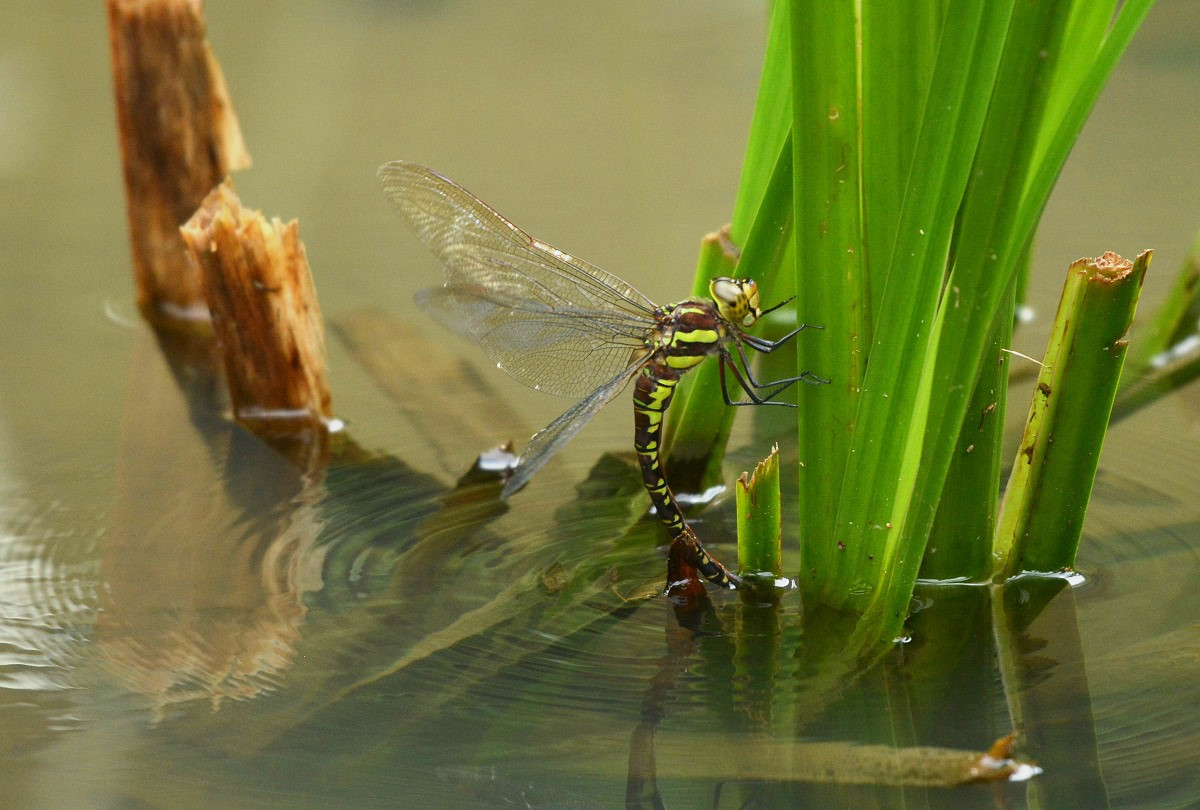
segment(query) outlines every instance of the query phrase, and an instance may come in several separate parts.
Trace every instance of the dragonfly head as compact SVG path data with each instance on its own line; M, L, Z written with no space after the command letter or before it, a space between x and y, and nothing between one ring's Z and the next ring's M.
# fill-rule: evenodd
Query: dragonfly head
M725 277L717 277L710 282L709 290L721 317L730 323L743 328L751 328L762 314L760 307L758 290L755 280L746 278L740 279Z

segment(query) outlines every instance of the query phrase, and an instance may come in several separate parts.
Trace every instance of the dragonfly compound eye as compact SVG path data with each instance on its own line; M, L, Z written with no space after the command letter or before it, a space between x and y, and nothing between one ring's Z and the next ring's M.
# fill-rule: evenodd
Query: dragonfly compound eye
M744 289L744 280L720 277L713 280L710 284L710 293L722 318L732 323L742 323L749 310L749 304L747 295Z
M761 316L760 301L759 294L756 283L753 279L741 279L741 290L745 300L745 304L747 312L743 317L741 321L742 326L749 327L753 325Z

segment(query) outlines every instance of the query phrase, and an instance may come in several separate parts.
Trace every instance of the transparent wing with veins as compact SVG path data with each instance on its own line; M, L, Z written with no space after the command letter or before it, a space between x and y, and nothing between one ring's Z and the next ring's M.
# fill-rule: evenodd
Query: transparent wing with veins
M523 487L533 475L545 465L604 405L621 392L641 367L640 362L630 366L613 377L533 436L514 467L512 475L503 488L501 495L507 497Z
M443 321L474 336L497 365L528 386L561 396L578 397L592 393L577 408L589 402L646 358L645 337L654 324L654 304L634 288L600 268L573 257L527 234L454 182L426 168L401 160L382 165L378 174L384 192L419 238L445 264L445 286L421 292L417 300ZM568 439L583 423L566 432Z

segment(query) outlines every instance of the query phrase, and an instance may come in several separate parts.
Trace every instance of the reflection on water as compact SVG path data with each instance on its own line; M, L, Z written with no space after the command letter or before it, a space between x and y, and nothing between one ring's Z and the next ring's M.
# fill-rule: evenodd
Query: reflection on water
M1033 580L1008 589L1001 604L986 587L922 585L909 629L912 640L870 663L846 655L844 618L803 611L794 591L762 604L720 591L695 604L661 597L662 542L629 457L605 456L532 527L498 498L501 479L481 467L450 480L339 438L328 467L316 474L229 423L202 342L168 346L137 330L107 536L100 547L63 544L50 515L9 524L3 562L3 683L28 731L7 741L16 758L79 750L55 739L69 729L94 745L114 716L122 738L121 757L136 757L138 776L110 797L138 802L169 786L184 804L249 793L377 801L401 796L419 806L824 806L1095 806L1106 801L1172 803L1196 791L1195 777L1180 769L1198 743L1194 670L1200 650L1198 606L1184 595L1200 569L1195 525L1168 524L1093 542L1086 585L1074 593L1064 580ZM1102 647L1089 649L1090 613L1125 608L1149 594L1180 594L1169 615L1155 614L1138 639L1108 635ZM703 513L707 537L732 537L728 499ZM1162 513L1171 494L1110 480ZM1015 727L1021 731L1017 762L986 750ZM1036 775L1030 758L1047 770L1031 782L966 786L981 779ZM424 357L419 336L408 336L413 353L392 363L395 374ZM86 562L61 560L68 547ZM85 774L80 791L99 789Z
M905 642L869 666L844 658L840 618L805 611L791 592L770 607L720 592L688 611L660 597L663 542L629 457L603 452L629 449L629 414L604 417L513 502L498 502L495 476L467 468L475 453L527 435L559 410L463 363L457 346L416 318L409 289L436 283L437 267L413 259L412 278L395 278L396 225L372 182L375 165L401 154L474 179L536 231L623 273L655 297L673 298L694 259L695 236L721 224L744 136L711 122L748 120L764 14L752 4L661 4L573 12L561 5L303 2L295 15L210 3L213 36L259 167L238 186L272 212L303 218L323 305L338 325L332 347L335 401L350 430L334 444L327 469L269 448L230 424L205 343L162 346L141 326L105 317L105 302L128 300L129 269L99 3L69 19L47 4L19 0L0 6L0 182L5 362L0 384L0 775L6 806L786 807L1183 806L1200 796L1194 751L1200 750L1200 600L1200 525L1194 391L1124 421L1108 438L1081 556L1082 586L1031 585L1002 602L984 587L922 585ZM1187 4L1161 0L1146 49L1117 80L1138 90L1108 103L1121 111L1148 86L1190 100L1196 77L1161 55L1186 59ZM1047 768L1031 782L951 788L977 756L1016 727L1022 733L1017 755ZM1173 263L1154 226L1168 228L1186 245L1195 211L1166 199L1136 233ZM1042 232L1041 251L1054 253L1083 232L1104 194L1084 194L1086 204L1051 210L1072 227ZM705 539L728 550L734 524L729 497L700 511ZM1103 164L1142 175L1146 150L1104 158ZM1173 175L1188 178L1195 138L1181 138ZM1059 278L1033 282L1049 312ZM1194 117L1195 107L1163 95L1162 107ZM761 445L778 427L753 425ZM543 183L520 183L536 167Z
M303 593L320 588L320 553L313 550L321 519L299 498L302 481L287 459L246 434L223 418L224 403L210 382L218 378L204 339L180 356L176 346L164 346L176 364L172 375L154 339L142 329L135 343L131 391L138 392L127 405L110 533L101 556L102 593L95 637L106 666L138 692L148 697L157 715L172 703L201 699L217 707L224 698L251 698L275 688L275 679L291 666L304 612ZM176 380L183 381L189 397L181 396Z

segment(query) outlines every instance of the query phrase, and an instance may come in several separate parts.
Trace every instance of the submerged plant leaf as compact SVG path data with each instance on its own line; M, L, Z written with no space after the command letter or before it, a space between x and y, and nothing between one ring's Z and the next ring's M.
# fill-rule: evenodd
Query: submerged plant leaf
M406 668L441 651L447 650L469 639L486 634L502 623L538 605L548 597L545 586L546 578L551 576L556 582L555 588L561 590L566 586L562 581L564 570L556 564L549 569L516 579L485 605L463 614L450 624L423 637L410 646L403 656L382 669L345 687L332 699L341 701L354 692L397 674ZM574 608L615 584L615 573L599 578L578 594L573 594L570 603L564 609Z
M704 779L722 781L780 780L833 784L953 787L988 781L1025 780L1041 772L1037 765L1011 757L1012 737L1000 739L987 752L933 747L900 748L844 742L810 742L756 735L660 730L654 736L655 762L658 778L673 780ZM594 758L594 750L619 750L620 737L605 741L592 734L589 738L536 746L532 753L542 759L576 758L578 771L609 775L620 763Z

